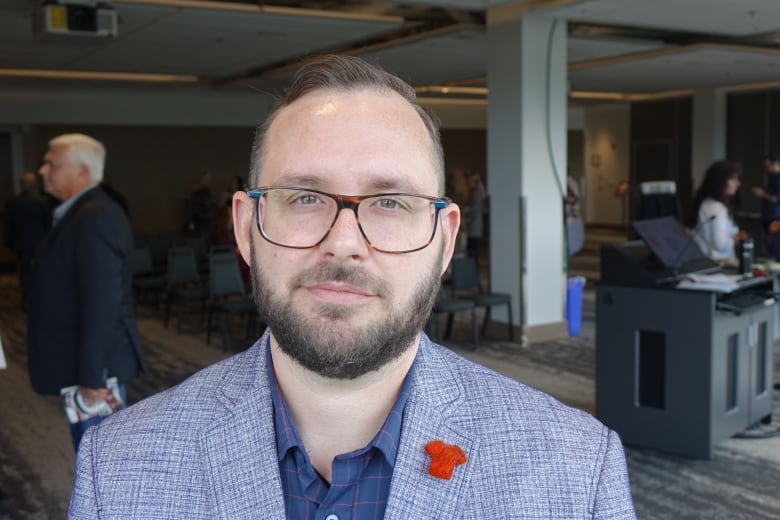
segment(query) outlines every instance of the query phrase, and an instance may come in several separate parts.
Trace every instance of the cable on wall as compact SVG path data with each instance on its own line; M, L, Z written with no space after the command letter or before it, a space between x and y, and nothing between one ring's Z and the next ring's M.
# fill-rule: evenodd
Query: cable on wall
M552 143L551 116L551 102L552 68L552 50L555 33L558 25L559 19L555 18L550 28L548 36L546 51L546 83L545 88L546 126L546 140L547 148L550 164L552 168L555 184L563 201L563 232L566 273L570 272L570 262L569 235L568 231L565 198L566 194L559 173L559 169L556 162Z

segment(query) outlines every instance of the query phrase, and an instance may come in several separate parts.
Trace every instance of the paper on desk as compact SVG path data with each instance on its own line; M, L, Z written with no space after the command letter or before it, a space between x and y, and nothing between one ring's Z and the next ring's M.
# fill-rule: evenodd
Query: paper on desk
M2 343L2 339L0 336L0 369L4 369L7 368L7 365L3 349Z
M678 283L677 287L681 289L700 290L725 293L732 292L740 287L739 281L742 279L742 275L737 274L733 275L721 273L709 274L691 273L686 275L684 279Z

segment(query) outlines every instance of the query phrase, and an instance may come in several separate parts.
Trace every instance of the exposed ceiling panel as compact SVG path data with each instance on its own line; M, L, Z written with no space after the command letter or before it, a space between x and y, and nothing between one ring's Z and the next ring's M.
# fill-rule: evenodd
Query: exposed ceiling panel
M13 52L0 52L0 67L17 68L48 68L74 70L183 74L210 77L227 76L270 63L292 59L309 54L343 46L346 41L359 41L377 37L415 25L409 22L290 15L262 12L235 11L117 3L116 9L119 15L119 36L114 39L90 37L69 37L37 38L33 35L30 11L17 9L4 12L0 9L1 28L10 29L0 41L13 47Z
M455 83L474 78L484 77L486 73L485 36L483 28L467 27L441 33L423 40L410 42L359 55L365 58L378 63L416 85L422 85Z
M770 0L596 0L575 1L548 8L545 14L581 22L634 27L653 28L686 32L740 36L776 31L780 20L780 1Z
M624 55L667 48L671 46L661 41L638 39L590 36L569 36L567 43L568 63L574 63Z
M486 76L487 32L482 22L486 9L506 2L487 0L422 0L399 4L341 1L310 4L305 0L295 5L314 6L310 10L272 6L274 2L290 5L286 0L270 0L260 3L243 0L203 2L199 0L114 0L119 17L119 36L114 39L74 37L51 40L32 36L32 14L38 0L0 0L0 69L30 69L171 74L200 77L205 85L248 87L261 91L276 91L292 74L289 64L308 54L332 50L359 55L379 62L415 85L478 84ZM534 9L534 16L553 16L568 20L572 30L567 47L572 89L602 92L648 93L669 90L725 87L780 79L775 33L780 34L780 0L518 0L514 4ZM690 47L689 42L722 43L724 39L741 48ZM0 85L17 79L0 77Z
M753 49L730 48L717 46L692 46L648 55L629 60L614 62L605 59L604 63L586 67L570 69L569 76L573 89L589 91L607 91L633 93L653 93L691 89L706 89L716 85L724 87L755 83L776 82L780 79L780 52L757 52Z

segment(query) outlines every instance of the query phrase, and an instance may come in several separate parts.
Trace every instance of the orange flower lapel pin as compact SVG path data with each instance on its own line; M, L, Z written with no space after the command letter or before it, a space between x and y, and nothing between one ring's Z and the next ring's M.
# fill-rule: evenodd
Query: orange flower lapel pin
M461 465L467 462L467 456L459 446L455 445L449 445L438 439L430 442L425 445L425 451L431 458L428 472L431 476L445 480L451 480L455 465Z

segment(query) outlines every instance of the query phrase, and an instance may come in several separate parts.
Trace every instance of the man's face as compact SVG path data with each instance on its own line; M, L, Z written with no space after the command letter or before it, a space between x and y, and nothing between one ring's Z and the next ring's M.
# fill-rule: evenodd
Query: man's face
M429 314L442 272L451 258L460 213L455 204L441 211L439 225L433 242L424 250L402 254L381 253L371 249L361 234L352 210L342 210L334 227L322 244L310 249L292 249L273 245L259 236L252 201L242 193L235 195L234 214L238 244L252 268L256 299L279 347L303 366L326 377L350 379L377 369L416 345L418 334ZM412 107L397 94L378 94L371 91L342 92L327 90L308 94L281 111L267 133L259 186L301 186L336 194L355 195L397 192L436 196L438 187L430 141L424 125Z
M59 200L64 201L77 192L74 187L78 180L84 173L85 167L82 165L75 165L70 162L67 157L67 148L64 146L51 146L44 157L44 162L39 171L43 181L44 190Z

